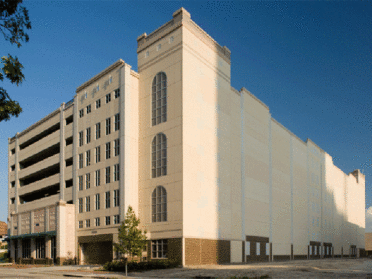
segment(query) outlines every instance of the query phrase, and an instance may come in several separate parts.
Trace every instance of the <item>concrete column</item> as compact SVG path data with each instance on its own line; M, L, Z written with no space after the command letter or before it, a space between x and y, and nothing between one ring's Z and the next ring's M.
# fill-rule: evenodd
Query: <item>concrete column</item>
M245 122L244 113L245 115L244 108L244 92L240 92L240 111L241 121L240 125L241 125L240 129L241 135L241 237L243 241L243 245L245 245L246 236L245 231L245 160L244 139L244 128ZM246 262L246 255L244 255L243 260L243 262ZM184 252L183 253L183 258L185 257ZM183 265L184 267L185 263L183 260ZM269 255L269 261L271 260ZM185 251L185 248L182 250Z
M34 211L31 211L30 214L30 233L34 233Z
M78 160L77 156L78 152L78 118L79 120L78 113L78 99L76 94L74 97L73 120L72 126L73 132L72 157L73 157L72 173L73 185L72 189L73 199L73 203L75 206L75 228L78 228L78 220L77 215L79 211L78 210L78 187L77 174ZM75 245L76 249L75 250L75 254L79 253L78 252L78 245ZM75 234L75 244L77 244L77 234ZM58 248L58 237L57 235L56 241L56 245ZM58 253L56 251L56 257L58 257Z
M22 234L21 221L21 215L19 214L16 215L17 221L17 225L16 223L17 229L17 233L18 231L17 235L21 235Z
M49 207L46 207L45 210L45 216L44 220L45 224L45 232L48 232L50 230L49 225Z
M45 239L45 257L47 258L51 258L51 237L47 236Z
M59 174L60 182L60 200L64 200L65 179L64 177L65 167L65 120L64 113L65 103L62 103L60 109L60 157L59 155L60 161L60 176Z
M17 255L18 253L17 258L22 258L22 240L20 239L16 240L15 239L15 243L17 244L17 250L18 248Z
M15 254L16 244L17 240L10 240L9 245L10 257L11 258L12 258L14 262L15 259Z
M18 213L19 197L18 193L19 183L19 157L18 159L19 151L19 142L18 137L19 133L17 131L15 142L15 212Z
M35 238L31 238L31 258L34 258L35 260L36 256L36 247Z
M124 220L128 206L131 205L138 217L138 149L133 147L138 145L138 94L131 89L131 67L125 63L120 70L120 100L119 104L120 112L120 154L119 158L120 170L120 221ZM134 149L136 153L132 153Z
M119 138L120 140L120 150L119 161L120 171L119 192L120 198L119 196L120 202L119 211L120 221L122 222L125 218L126 209L125 208L125 199L124 195L125 191L124 177L125 171L125 147L124 149L125 144L125 111L126 113L125 106L125 85L126 79L125 70L125 66L120 69L119 84L120 95L119 100L120 124Z
M11 216L10 203L11 205L10 198L10 190L12 187L11 188L10 173L10 169L9 171L10 163L10 156L11 152L10 145L10 139L12 138L8 138L8 234L11 235L12 235L12 231L10 223L11 221Z

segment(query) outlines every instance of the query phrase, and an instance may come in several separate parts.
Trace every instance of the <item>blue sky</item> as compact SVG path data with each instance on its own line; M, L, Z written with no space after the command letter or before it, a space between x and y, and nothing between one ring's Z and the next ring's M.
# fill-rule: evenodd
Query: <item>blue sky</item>
M29 11L33 29L29 31L30 40L19 49L0 38L0 56L8 54L17 55L24 67L25 81L19 88L4 81L1 85L7 89L13 99L18 100L24 111L19 117L0 124L0 220L7 221L7 140L57 108L74 97L77 87L120 58L137 70L136 38L144 32L148 34L172 18L172 13L182 6L191 13L191 18L217 41L222 46L226 45L231 51L231 85L237 89L245 87L269 106L272 116L303 140L309 138L333 157L335 165L347 173L359 168L366 176L366 208L372 207L372 169L371 165L372 113L372 2L284 2L170 1L154 2L120 1L24 1Z

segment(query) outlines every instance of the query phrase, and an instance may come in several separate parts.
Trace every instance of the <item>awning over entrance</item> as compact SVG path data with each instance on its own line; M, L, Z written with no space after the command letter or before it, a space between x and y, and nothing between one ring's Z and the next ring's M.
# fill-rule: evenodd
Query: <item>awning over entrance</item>
M49 236L56 236L56 231L47 231L49 232L44 232L28 234L17 235L13 236L9 236L7 239L7 241L15 239L33 238Z

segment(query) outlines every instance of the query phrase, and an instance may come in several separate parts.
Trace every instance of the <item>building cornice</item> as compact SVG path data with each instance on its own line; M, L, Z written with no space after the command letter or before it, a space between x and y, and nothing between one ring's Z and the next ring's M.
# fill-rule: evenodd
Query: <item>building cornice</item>
M121 59L120 59L105 69L95 76L84 83L76 89L76 93L78 93L82 90L98 80L103 76L110 72L116 68L120 66L125 65L125 62Z
M190 13L183 8L181 8L173 13L173 19L163 25L148 35L144 33L137 38L137 53L139 53L165 37L170 33L174 31L182 26L186 27L191 32L205 43L227 62L230 64L231 62L231 53L229 49L225 46L221 46L207 33L193 21L191 19Z

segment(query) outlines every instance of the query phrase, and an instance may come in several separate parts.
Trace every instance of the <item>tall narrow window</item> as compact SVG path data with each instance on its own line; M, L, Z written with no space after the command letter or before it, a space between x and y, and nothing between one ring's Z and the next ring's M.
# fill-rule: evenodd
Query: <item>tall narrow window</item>
M90 226L90 219L85 220L86 222L86 227L89 228Z
M95 210L99 210L100 208L100 194L96 194L95 197Z
M110 159L111 155L111 145L109 141L107 144L106 142L106 159Z
M114 215L114 224L119 224L120 222L120 215Z
M87 173L86 176L86 189L89 189L90 187L90 173Z
M25 258L30 258L31 256L31 239L23 239L22 242L22 257Z
M100 218L98 217L96 218L95 219L95 226L100 226Z
M106 135L109 135L111 132L111 118L107 118L106 121Z
M154 138L152 142L152 178L163 176L167 174L167 139L165 135L162 133L158 133Z
M114 181L119 181L120 177L120 171L119 164L115 164L114 167Z
M118 207L120 204L119 190L114 190L114 207Z
M110 102L111 100L111 93L110 93L106 95L106 104Z
M87 144L90 143L91 139L91 128L90 127L86 129L86 142Z
M90 212L90 196L87 196L86 199L86 204L85 202L86 208L86 212Z
M96 123L96 139L99 139L101 136L101 127L100 123Z
M84 109L81 109L79 112L79 116L81 119L84 115Z
M95 186L100 186L100 170L96 170L95 175Z
M79 132L79 146L82 146L83 144L83 131Z
M83 190L83 176L79 176L78 178L79 182L78 181L79 185L79 191Z
M115 90L114 97L115 95L115 99L116 99L120 97L120 89L116 89L118 90Z
M79 167L80 169L83 168L83 154L81 154L83 153L79 154Z
M110 191L107 191L105 194L105 208L110 208Z
M162 186L157 186L154 190L152 194L152 222L160 222L167 221L167 194L165 188Z
M160 72L154 77L152 85L152 124L153 126L167 121L167 78L165 73L164 72Z
M120 115L119 113L115 115L115 121L114 125L115 127L115 131L118 131L120 128Z
M87 151L86 152L86 166L90 166L91 159L90 154L90 150L89 150Z
M105 221L106 219L106 225L110 225L110 218L111 220L110 216L106 216Z
M36 254L36 258L41 259L41 258L45 258L45 238L36 238L35 241Z
M79 198L79 213L82 213L83 211L83 198Z
M91 105L88 105L86 109L87 110L87 114L89 114L91 111Z
M106 178L105 181L106 179L106 184L110 183L110 167L106 167Z
M95 156L96 154L96 163L100 162L100 146L97 146L95 149L95 154L96 152Z
M101 106L101 100L99 99L97 100L96 101L96 109L100 108Z
M116 139L114 142L114 155L117 156L120 154L120 139Z

